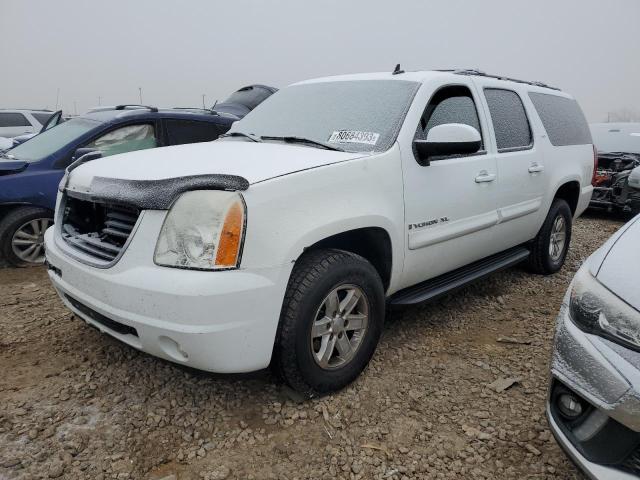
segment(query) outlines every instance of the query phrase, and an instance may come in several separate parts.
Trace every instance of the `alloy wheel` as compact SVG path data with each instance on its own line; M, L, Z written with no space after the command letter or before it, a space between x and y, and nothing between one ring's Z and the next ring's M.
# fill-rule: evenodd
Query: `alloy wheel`
M364 292L358 287L354 285L342 285L333 289L325 298L316 313L310 335L311 347L314 359L321 368L329 370L343 367L352 360L362 343L367 331L369 315L369 302Z
M549 253L551 258L554 262L558 262L562 257L564 250L566 241L567 227L565 219L562 215L558 215L554 220L551 232L549 246Z
M13 253L23 262L31 264L39 264L43 263L45 259L44 244L44 235L46 230L53 224L53 220L49 218L36 218L25 223L17 229L13 236L11 241Z

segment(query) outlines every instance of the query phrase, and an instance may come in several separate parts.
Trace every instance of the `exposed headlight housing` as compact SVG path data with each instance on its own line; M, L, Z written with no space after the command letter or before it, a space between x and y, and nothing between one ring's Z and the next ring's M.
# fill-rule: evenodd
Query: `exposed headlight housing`
M246 207L242 196L235 192L200 190L185 193L174 203L166 217L156 246L154 260L157 265L170 267L203 270L216 270L238 268L240 261L246 221Z
M583 267L576 274L571 292L570 305L570 315L575 324L584 331L605 337L634 349L640 349L640 313L606 288L589 272L588 268Z

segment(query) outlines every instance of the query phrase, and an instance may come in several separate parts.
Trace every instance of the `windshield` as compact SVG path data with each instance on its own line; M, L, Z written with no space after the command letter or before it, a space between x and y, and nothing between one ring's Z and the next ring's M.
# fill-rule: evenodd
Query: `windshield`
M80 118L76 118L58 125L39 134L24 143L13 148L6 152L4 156L30 162L36 162L42 160L53 153L59 150L96 127L100 123L93 120Z
M295 85L279 91L265 101L243 119L233 124L230 133L237 132L263 137L299 137L335 147L351 152L381 152L386 150L394 143L407 111L419 86L416 82L393 80L359 80L314 83Z

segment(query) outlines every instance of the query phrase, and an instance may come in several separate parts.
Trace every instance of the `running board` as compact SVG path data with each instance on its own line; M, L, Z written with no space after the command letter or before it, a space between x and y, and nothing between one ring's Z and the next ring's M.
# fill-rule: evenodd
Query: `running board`
M528 249L521 247L516 247L491 256L481 260L400 291L391 296L389 303L393 305L404 305L415 304L431 300L458 289L498 271L511 267L527 259L530 253Z

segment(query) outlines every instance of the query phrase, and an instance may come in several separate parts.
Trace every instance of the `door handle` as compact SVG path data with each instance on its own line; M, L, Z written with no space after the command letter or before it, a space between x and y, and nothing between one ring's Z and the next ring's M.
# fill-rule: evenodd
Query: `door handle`
M496 174L489 174L486 170L482 170L475 178L475 183L480 183L493 182L496 178Z
M528 169L529 173L536 173L543 172L544 170L544 166L537 163L534 163L530 165Z

